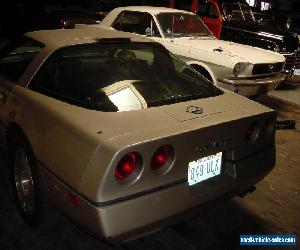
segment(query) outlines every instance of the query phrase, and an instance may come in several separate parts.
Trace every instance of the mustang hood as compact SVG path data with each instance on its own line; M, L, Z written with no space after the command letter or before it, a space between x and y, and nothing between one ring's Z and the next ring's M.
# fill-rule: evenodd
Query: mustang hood
M218 57L218 62L222 65L228 65L228 58L230 58L234 65L237 62L248 62L253 64L260 63L271 63L280 62L284 61L284 57L277 53L276 53L258 48L251 47L249 46L221 40L214 39L192 38L174 38L174 43L190 47L189 52L190 50L191 58L198 50L198 53L202 52L200 58L203 58L203 60L214 63L216 62L215 58Z

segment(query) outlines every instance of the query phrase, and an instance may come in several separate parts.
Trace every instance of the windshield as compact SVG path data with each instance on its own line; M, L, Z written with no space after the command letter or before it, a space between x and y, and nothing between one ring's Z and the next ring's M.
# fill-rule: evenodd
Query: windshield
M211 83L186 64L169 52L162 46L156 43L116 42L102 42L98 44L93 44L75 45L67 48L61 49L53 56L41 72L33 81L30 86L34 90L47 90L42 93L56 93L55 97L64 97L64 99L77 105L92 109L103 111L124 111L135 110L164 105L168 104L220 95L222 92Z
M174 12L176 13L161 13L156 16L163 33L166 38L174 38L192 36L190 37L199 36L213 36L211 32L208 29L203 23L199 17L195 15L183 13L178 13Z
M225 16L228 20L238 20L255 21L254 17L250 8L248 5L239 3L224 3L223 5L223 9Z

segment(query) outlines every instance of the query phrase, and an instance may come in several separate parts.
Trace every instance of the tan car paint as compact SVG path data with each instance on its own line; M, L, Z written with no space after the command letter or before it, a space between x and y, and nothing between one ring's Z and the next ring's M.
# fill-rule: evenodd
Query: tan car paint
M96 38L107 37L136 37L131 34L105 30L99 34L99 29L85 30L44 31L29 33L31 37L39 40L46 45L21 77L20 85L4 84L0 81L0 86L13 91L12 96L5 102L2 120L8 129L11 123L16 123L24 131L39 162L40 170L47 192L54 203L68 216L97 236L112 240L124 239L145 233L176 221L181 214L229 192L239 193L250 187L262 178L273 168L275 163L274 132L252 143L244 141L246 130L251 124L256 123L259 129L268 118L275 119L275 113L270 109L233 93L226 92L220 96L128 112L99 112L78 107L35 92L26 88L30 80L41 64L55 49L77 43L93 42ZM220 181L211 186L201 182L201 188L191 188L186 184L187 166L190 161L224 150L224 174L220 176ZM143 156L142 173L130 183L117 181L114 175L115 166L124 154L131 151L137 151ZM149 170L149 163L152 155L159 147L166 144L171 145L175 148L175 162L167 174L159 174ZM203 114L186 113L188 106L197 106L203 109ZM68 198L70 193L79 197L80 205L71 204ZM138 36L137 40L146 41Z
M88 185L80 191L95 200L102 201L100 197L94 196L98 191L99 182L102 178L106 169L112 158L120 149L157 138L166 137L183 132L210 126L223 122L258 114L271 111L267 108L242 97L228 93L219 97L193 101L143 110L124 112L103 112L93 111L71 105L66 105L65 103L18 86L13 93L19 97L22 103L22 113L18 113L18 122L28 136L35 153L40 161L46 163L46 167L59 176L67 183L78 189L87 166L93 170L83 186ZM205 112L200 115L185 113L187 106L201 106ZM101 143L110 148L102 150ZM244 105L239 105L240 99L244 101ZM227 103L225 105L219 105L215 102ZM93 186L93 191L86 192L85 189L90 190ZM116 186L120 185L112 178ZM98 147L98 153L93 153ZM127 193L132 193L127 189L125 189ZM225 135L230 138L234 135ZM93 162L95 157L98 162ZM186 120L190 122L181 122ZM120 196L125 194L121 192ZM51 147L48 145L56 145Z

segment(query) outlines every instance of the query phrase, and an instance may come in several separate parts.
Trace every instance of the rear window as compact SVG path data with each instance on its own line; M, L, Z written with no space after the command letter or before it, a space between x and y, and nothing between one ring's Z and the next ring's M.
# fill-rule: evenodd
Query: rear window
M30 88L42 93L82 107L104 111L123 111L136 110L190 100L211 97L223 93L211 83L190 67L168 51L161 45L154 43L140 43L124 41L126 42L102 42L91 44L76 45L58 50L46 61L44 65L36 75L30 85Z

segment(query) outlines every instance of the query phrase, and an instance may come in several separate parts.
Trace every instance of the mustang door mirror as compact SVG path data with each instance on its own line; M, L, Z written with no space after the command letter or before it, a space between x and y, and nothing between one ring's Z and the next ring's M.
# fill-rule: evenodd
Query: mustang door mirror
M147 37L151 37L152 36L152 32L150 27L147 27L145 30L145 34Z

